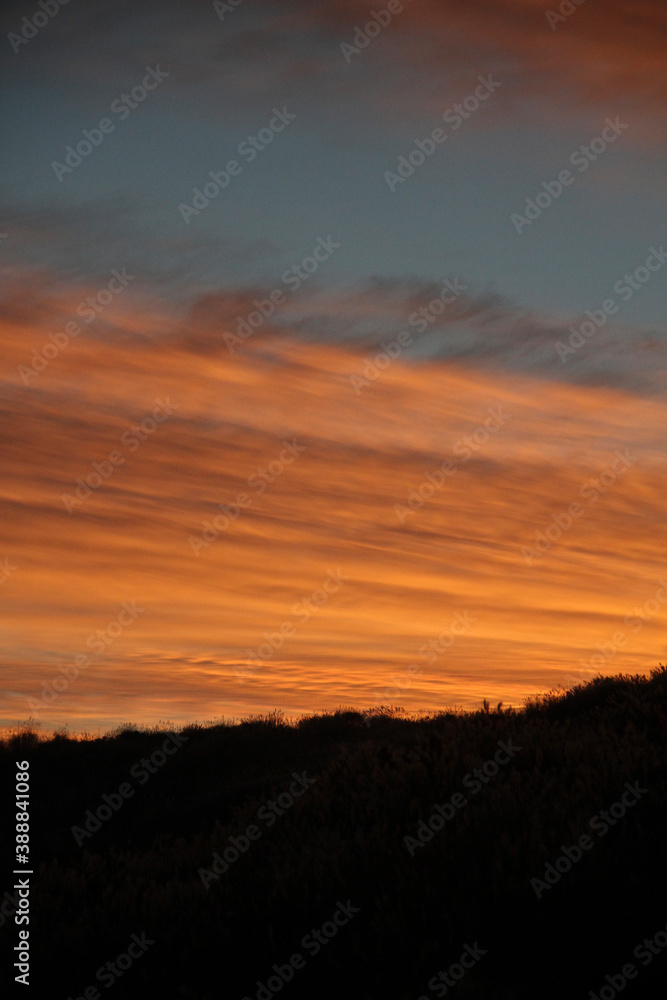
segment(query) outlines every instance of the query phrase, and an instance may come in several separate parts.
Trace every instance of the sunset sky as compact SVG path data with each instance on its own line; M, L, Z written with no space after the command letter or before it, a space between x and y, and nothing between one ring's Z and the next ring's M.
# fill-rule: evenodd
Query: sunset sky
M1 724L34 718L45 727L95 732L123 723L186 722L282 709L288 716L340 706L402 705L408 710L477 707L483 698L519 705L527 695L603 673L646 672L667 659L667 443L665 110L667 105L667 9L661 0L593 0L550 7L536 0L416 0L371 6L339 0L64 3L6 4L2 11L3 166L0 190L2 480L0 530Z

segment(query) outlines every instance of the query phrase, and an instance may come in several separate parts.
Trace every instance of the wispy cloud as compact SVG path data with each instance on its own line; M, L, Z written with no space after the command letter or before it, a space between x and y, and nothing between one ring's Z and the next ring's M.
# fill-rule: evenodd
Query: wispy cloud
M102 336L80 338L29 388L4 373L0 443L6 472L1 500L0 552L22 571L12 576L4 597L5 718L27 717L28 700L108 622L123 601L136 600L146 611L42 718L88 726L99 720L203 716L247 711L269 701L292 711L347 702L363 705L414 659L414 651L458 611L470 611L481 624L405 695L410 706L473 702L485 696L507 701L570 672L573 658L585 658L605 631L662 572L661 511L664 493L664 405L614 388L559 384L531 375L485 371L461 358L426 364L397 360L367 392L355 397L347 376L363 355L356 345L265 335L237 354L196 348L197 338L220 331L215 312L194 313L191 327L160 316L131 299ZM535 566L526 566L519 549L624 447L637 453L636 465ZM350 577L344 588L242 687L233 682L235 668L315 589L333 565ZM512 418L412 517L399 526L393 508L466 437L480 427L489 407L501 405ZM71 515L59 499L83 473L106 460L127 431L169 395L179 408ZM195 558L187 539L242 492L292 437L307 449L208 549ZM68 308L64 298L51 297L47 305L34 294L35 312L13 317L4 336L9 365ZM615 668L644 666L655 655L656 623L650 622L614 661ZM370 308L367 291L347 302Z

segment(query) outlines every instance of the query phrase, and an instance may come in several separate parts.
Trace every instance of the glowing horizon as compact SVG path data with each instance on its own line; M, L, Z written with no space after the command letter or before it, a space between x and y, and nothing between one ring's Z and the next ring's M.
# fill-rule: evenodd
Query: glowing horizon
M158 319L137 312L124 317L126 337L73 339L31 384L29 402L18 387L6 401L5 426L16 438L2 499L13 508L23 539L3 521L2 550L17 568L5 582L5 724L34 716L48 727L68 724L73 731L128 722L186 721L282 708L289 715L345 705L362 709L388 702L413 710L477 706L483 698L518 705L528 694L602 673L647 672L659 662L661 501L666 469L659 428L666 426L667 405L614 388L571 385L449 361L414 363L396 357L361 389L354 381L378 353L258 336L233 354L223 345L193 352L187 336L175 341L146 331ZM53 680L89 659L52 702ZM12 338L5 349L24 358L26 337ZM641 627L623 622L649 601Z

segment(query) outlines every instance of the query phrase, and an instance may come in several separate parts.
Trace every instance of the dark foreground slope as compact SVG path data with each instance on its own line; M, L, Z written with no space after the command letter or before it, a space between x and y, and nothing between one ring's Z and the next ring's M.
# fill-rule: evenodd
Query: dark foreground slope
M31 849L36 871L30 922L33 980L49 985L32 996L69 997L89 996L191 998L391 998L569 998L623 994L626 1000L661 996L667 973L667 846L667 672L663 667L648 677L600 678L567 694L546 696L524 710L447 714L419 721L379 714L366 725L358 712L315 717L290 728L277 718L236 725L185 729L179 746L164 732L125 732L93 741L16 737L2 749L3 794L11 791L15 761L29 760L32 779ZM3 955L16 941L16 926L8 918L0 928Z

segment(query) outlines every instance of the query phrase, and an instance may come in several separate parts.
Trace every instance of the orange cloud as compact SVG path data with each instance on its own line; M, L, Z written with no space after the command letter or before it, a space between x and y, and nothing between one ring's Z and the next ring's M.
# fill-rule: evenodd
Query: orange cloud
M279 707L292 712L392 700L413 709L476 704L484 697L518 703L524 695L587 672L591 657L620 630L627 638L603 663L602 672L650 669L660 657L660 613L648 618L636 632L624 620L655 595L663 572L666 404L610 388L558 384L538 377L480 370L459 360L422 364L395 359L373 383L356 394L349 379L365 362L358 350L283 338L253 338L234 356L219 341L223 328L181 324L120 295L101 326L74 340L26 387L12 369L73 310L83 293L78 290L37 305L33 316L14 305L1 337L7 357L0 426L4 460L0 553L15 569L3 582L4 721L40 717L47 726L67 722L75 729L168 718L175 722ZM628 448L633 460L623 473L604 472ZM89 659L52 699L54 680L73 673L79 656ZM526 560L521 548L535 548L539 533L551 540L544 552ZM574 501L583 511L558 533L556 526ZM460 618L475 620L451 641L442 638ZM344 583L329 594L324 582L339 571ZM156 419L157 400L171 408L165 419ZM123 605L144 609L128 622ZM492 431L490 411L507 415ZM444 461L457 469L440 482ZM251 657L254 670L237 676ZM208 349L195 347L206 333Z

